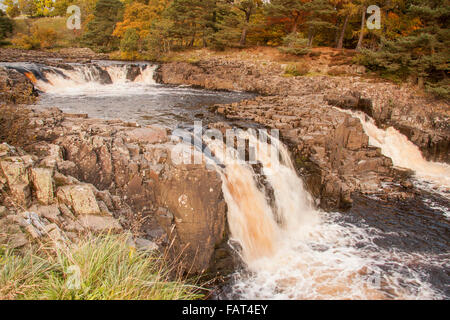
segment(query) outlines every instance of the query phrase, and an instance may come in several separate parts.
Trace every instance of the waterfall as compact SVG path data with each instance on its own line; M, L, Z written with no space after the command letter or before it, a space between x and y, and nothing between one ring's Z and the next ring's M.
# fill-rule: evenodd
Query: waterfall
M418 147L414 144L404 135L394 128L390 127L384 130L377 127L374 120L362 112L359 111L355 112L347 110L343 110L339 110L359 119L365 132L369 137L369 144L376 147L380 148L383 155L392 159L394 165L400 167L413 170L417 179L428 182L435 188L443 192L450 192L450 165L443 163L428 161L424 158Z
M4 66L16 69L23 73L32 81L36 88L43 92L50 94L63 95L119 95L131 90L131 92L141 89L145 86L152 86L157 84L153 78L156 66L144 64L135 65L123 63L110 64L100 63L99 64L77 65L79 64L68 65L69 68L63 68L43 66L34 64L7 64Z
M238 242L239 246L233 245L245 264L245 269L235 273L232 286L232 298L255 299L398 299L435 298L439 296L421 276L420 272L404 267L400 263L388 271L381 269L382 265L394 264L399 260L398 253L379 248L373 243L377 236L377 231L367 227L360 227L343 222L340 213L325 213L315 208L311 197L306 190L302 181L295 170L286 147L274 138L281 161L274 165L272 157L264 152L257 152L257 161L262 167L261 172L256 172L251 164L242 161L235 150L229 148L220 140L206 138L206 144L222 165L217 165L217 161L206 160L221 174L223 194L228 206L228 221L231 234L231 245ZM240 136L258 149L268 149L264 142L251 132L240 133ZM263 175L267 183L273 191L273 201L266 196L265 187L258 182L258 175ZM413 259L418 257L403 257L402 260Z

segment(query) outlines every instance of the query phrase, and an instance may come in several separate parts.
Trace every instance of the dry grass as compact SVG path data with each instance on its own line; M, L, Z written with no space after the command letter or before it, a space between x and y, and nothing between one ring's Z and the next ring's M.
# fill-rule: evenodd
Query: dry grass
M170 300L181 299L186 300L199 299L203 297L198 286L189 284L180 277L173 277L173 268L167 264L161 257L137 251L128 245L126 235L106 235L99 237L87 237L74 246L56 249L44 248L19 255L10 250L0 248L0 299L16 299L65 300Z

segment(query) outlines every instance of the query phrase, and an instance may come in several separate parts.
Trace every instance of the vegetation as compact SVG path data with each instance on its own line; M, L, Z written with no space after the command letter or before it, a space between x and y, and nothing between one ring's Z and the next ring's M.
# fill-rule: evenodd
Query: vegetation
M310 54L310 47L319 46L352 49L356 49L361 53L356 61L388 78L403 81L409 79L433 93L448 97L449 30L448 25L450 6L448 0L270 0L105 0L5 0L7 14L12 18L19 14L34 17L66 16L66 8L72 4L79 5L82 13L82 30L66 44L88 46L96 51L107 52L118 50L113 56L125 59L160 59L174 51L204 47L222 50L226 48L262 45L279 47L280 52L297 55ZM371 4L381 7L381 29L367 29L366 22L372 18L367 10ZM16 31L16 37L22 38L15 44L33 48L38 37L30 27L27 33ZM54 43L68 36L55 29L57 36Z
M95 6L92 19L88 23L84 34L81 40L82 44L83 44L102 52L107 52L118 48L118 38L113 36L113 32L117 23L122 19L122 14L123 4L118 0L98 0Z
M159 257L136 251L133 247L128 247L125 235L106 235L98 238L88 237L72 247L48 248L43 247L20 254L7 249L0 249L0 299L31 299L76 300L168 300L180 299L187 300L202 298L198 287L182 281L179 277L174 279L172 269Z
M11 19L1 10L0 11L0 41L4 40L8 35L12 33L13 29L13 23Z

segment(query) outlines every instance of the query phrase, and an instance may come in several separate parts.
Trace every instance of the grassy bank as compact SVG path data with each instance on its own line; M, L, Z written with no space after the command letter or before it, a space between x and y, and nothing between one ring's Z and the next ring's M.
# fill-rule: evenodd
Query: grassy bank
M63 17L45 17L43 18L18 18L14 19L14 32L8 40L12 42L13 40L21 37L21 35L34 36L37 30L41 33L45 32L46 30L50 30L54 31L55 35L54 41L51 41L51 47L55 48L76 47L78 46L78 41L79 33L74 32L73 30L69 30L66 25L67 18Z
M117 236L87 237L75 246L68 248L41 248L20 254L7 249L0 249L0 299L76 300L80 299L85 300L171 300L178 299L189 300L202 298L198 287L187 283L179 277L173 277L174 270L163 261L160 257L137 251L128 245L124 235Z

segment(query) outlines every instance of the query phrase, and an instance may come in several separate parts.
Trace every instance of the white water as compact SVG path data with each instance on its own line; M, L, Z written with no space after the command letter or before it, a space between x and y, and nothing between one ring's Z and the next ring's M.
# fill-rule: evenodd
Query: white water
M59 68L53 68L52 70L42 71L47 81L40 79L36 79L31 73L26 74L34 83L38 89L48 94L70 96L86 95L105 96L120 96L126 94L141 94L147 90L149 86L157 85L153 78L155 66L140 67L140 73L133 82L127 79L127 65L91 66L75 66L73 70L67 70ZM97 68L100 68L107 72L112 80L112 84L105 84L101 83L100 72Z
M380 148L383 155L392 159L394 165L400 167L413 170L417 179L419 180L417 186L421 187L425 187L427 182L435 191L439 191L443 194L450 192L450 165L443 163L432 162L425 159L416 145L409 141L407 137L394 128L390 127L384 130L377 127L374 120L361 112L355 112L338 109L359 119L365 132L369 137L369 144Z
M265 154L259 154L258 159L263 166L263 172L274 191L275 203L273 207L255 181L255 173L250 165L239 162L233 152L226 150L230 156L221 158L226 169L216 168L222 177L224 196L228 206L228 220L233 242L239 243L240 248L236 248L247 268L235 274L235 280L231 288L234 297L245 299L424 299L441 297L424 279L420 271L409 268L407 261L434 263L432 257L401 254L393 250L388 252L376 246L373 241L377 236L377 231L364 226L360 227L342 222L340 213L324 213L314 208L311 198L305 189L302 180L297 176L285 147L278 142L282 160L280 166L274 167L271 162L271 157ZM224 145L217 140L206 142L217 156L223 154ZM247 138L254 142L258 140L255 136L247 134Z

